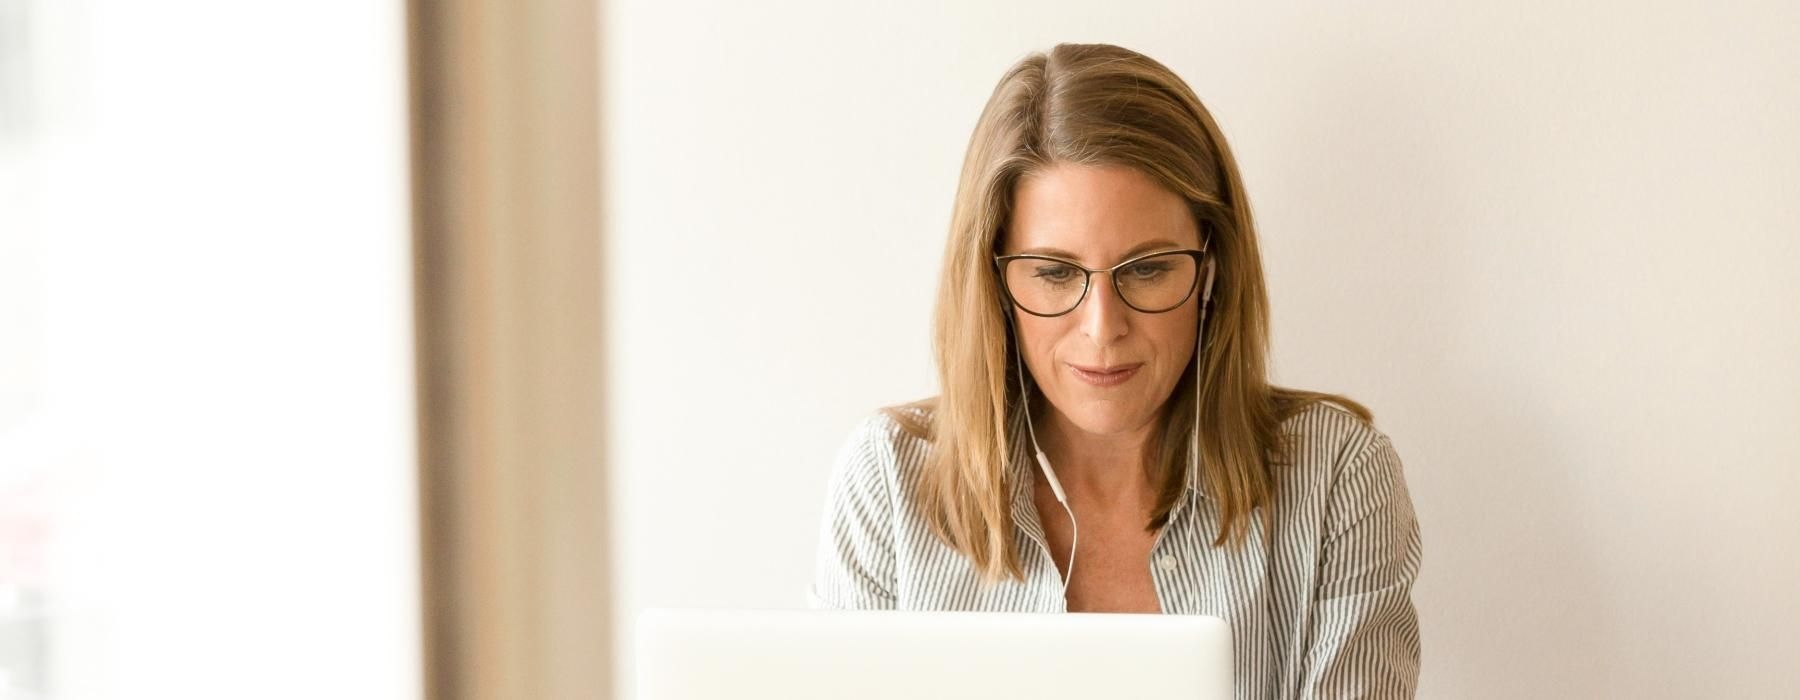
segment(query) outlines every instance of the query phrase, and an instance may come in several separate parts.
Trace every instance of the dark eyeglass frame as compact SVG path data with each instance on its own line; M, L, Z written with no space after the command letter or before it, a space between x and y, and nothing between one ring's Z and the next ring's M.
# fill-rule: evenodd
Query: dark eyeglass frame
M1204 247L1200 249L1171 249L1146 252L1118 263L1108 268L1098 269L1088 268L1077 262L1058 257L1038 254L1020 254L993 257L993 261L1000 285L1009 303L1031 315L1048 318L1058 317L1072 312L1079 307L1090 290L1093 274L1106 273L1112 282L1113 290L1128 307L1142 313L1165 313L1180 307L1193 296L1200 283L1200 272L1204 267L1206 251ZM1070 308L1062 312L1051 314L1038 313L1018 303L1012 294L1006 276L1006 264L1015 259L1034 259L1045 260L1067 265L1083 271L1084 277L1081 294ZM1118 286L1116 270L1149 258L1175 253L1187 254L1194 259L1196 273L1189 288L1181 299L1168 307L1156 310L1143 309L1130 302Z

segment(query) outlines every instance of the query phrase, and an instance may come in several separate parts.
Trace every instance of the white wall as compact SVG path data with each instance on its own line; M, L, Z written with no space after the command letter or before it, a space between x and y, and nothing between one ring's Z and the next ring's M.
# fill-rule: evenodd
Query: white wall
M934 393L927 322L961 153L987 93L1011 61L1060 41L1108 41L1146 52L1182 74L1216 115L1238 155L1260 223L1273 299L1277 382L1347 393L1368 403L1401 450L1425 532L1425 567L1415 596L1424 621L1424 697L1767 697L1800 694L1800 429L1800 92L1799 7L1787 2L1737 3L1737 9L1634 3L1361 3L1357 7L1175 2L896 3L876 8L833 2L761 4L617 0L606 24L612 450L621 621L647 606L800 606L829 462L854 422L877 407Z
M0 131L0 548L23 542L30 552L0 551L0 623L44 624L20 657L0 658L0 698L409 698L421 694L403 6L399 3L340 2L257 5L227 1L13 0L6 71L9 122Z

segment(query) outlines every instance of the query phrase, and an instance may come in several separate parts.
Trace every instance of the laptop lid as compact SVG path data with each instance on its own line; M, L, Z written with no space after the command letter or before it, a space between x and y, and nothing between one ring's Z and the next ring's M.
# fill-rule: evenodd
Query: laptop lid
M643 700L717 700L725 698L993 699L1020 696L1043 700L1143 697L1224 700L1232 697L1230 626L1218 617L1140 614L753 610L650 609L639 615L637 632L637 696Z

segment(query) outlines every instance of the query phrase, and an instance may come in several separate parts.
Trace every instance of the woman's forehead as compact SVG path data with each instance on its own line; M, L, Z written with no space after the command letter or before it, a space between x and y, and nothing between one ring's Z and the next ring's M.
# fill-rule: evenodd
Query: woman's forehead
M1188 203L1136 168L1117 165L1084 165L1063 163L1030 174L1015 187L1012 212L1001 244L1008 255L1029 252L1071 258L1087 263L1108 263L1136 253L1162 248L1197 247L1201 240Z

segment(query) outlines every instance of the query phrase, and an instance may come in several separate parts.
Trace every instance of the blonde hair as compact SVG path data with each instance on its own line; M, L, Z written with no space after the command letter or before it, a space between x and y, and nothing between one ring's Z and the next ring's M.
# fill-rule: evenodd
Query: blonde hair
M1218 126L1191 89L1169 69L1143 54L1107 44L1059 44L1047 53L1030 54L1006 71L983 109L966 152L955 201L934 316L934 351L941 391L939 396L886 410L907 432L933 442L915 503L940 540L967 556L986 581L1024 577L1014 542L1008 465L1027 454L1020 439L1027 410L1013 376L1012 338L991 259L1008 224L1016 184L1026 175L1057 163L1134 166L1188 202L1217 260L1213 304L1201 349L1178 382L1155 431L1149 472L1161 493L1147 530L1161 528L1184 488L1195 414L1199 410L1201 478L1204 490L1221 508L1222 524L1213 546L1244 541L1251 512L1271 502L1274 469L1288 458L1279 423L1314 401L1336 402L1367 422L1373 418L1365 407L1343 396L1278 387L1267 383L1268 302L1250 208L1235 163ZM1205 380L1195 392L1196 371Z

